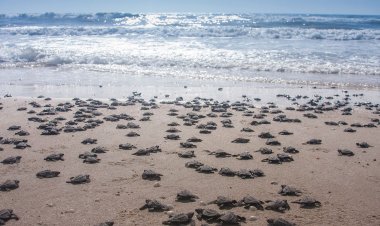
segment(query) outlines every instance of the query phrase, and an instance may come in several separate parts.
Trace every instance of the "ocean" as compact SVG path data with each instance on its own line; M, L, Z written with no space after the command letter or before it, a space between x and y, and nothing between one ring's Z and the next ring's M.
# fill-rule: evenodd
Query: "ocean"
M101 82L116 85L129 79L136 80L136 76L183 81L181 80L252 82L263 84L287 84L313 86L317 85L368 88L380 89L380 16L338 15L272 14L141 14L120 13L66 14L46 13L35 14L0 15L0 68L1 84L13 84L34 85L40 83L51 85L96 85ZM95 82L91 79L94 74L99 75Z

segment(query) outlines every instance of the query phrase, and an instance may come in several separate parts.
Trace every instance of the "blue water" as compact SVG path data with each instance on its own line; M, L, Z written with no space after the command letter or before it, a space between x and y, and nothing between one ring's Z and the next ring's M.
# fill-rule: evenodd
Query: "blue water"
M25 68L53 68L59 70L77 70L109 72L130 75L166 76L182 78L254 81L276 83L305 83L305 79L320 83L342 80L342 83L352 83L356 85L380 87L380 16L265 14L138 14L116 13L78 14L63 14L47 13L40 14L0 15L0 69Z

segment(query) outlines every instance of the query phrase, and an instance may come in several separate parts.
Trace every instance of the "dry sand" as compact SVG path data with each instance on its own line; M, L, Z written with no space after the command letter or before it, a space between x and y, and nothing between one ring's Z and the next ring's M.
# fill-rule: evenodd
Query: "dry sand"
M14 135L15 131L7 131L8 126L19 125L31 134L25 137L32 147L22 150L14 149L12 145L1 144L0 160L10 156L20 155L22 158L20 164L8 165L0 164L0 184L8 179L16 179L20 181L20 187L15 190L0 193L0 209L11 208L20 217L19 221L9 220L6 225L94 225L108 220L114 221L116 225L159 225L169 217L164 213L153 213L139 210L147 198L160 200L164 203L173 205L176 213L193 211L201 206L199 201L210 202L220 195L240 199L247 194L262 200L286 199L290 202L301 197L282 196L277 193L281 184L293 185L303 192L302 196L309 195L322 202L321 208L301 209L298 204L290 203L291 210L281 213L271 211L247 210L239 206L230 210L244 217L257 216L257 221L247 221L244 225L266 225L266 219L273 217L281 217L300 225L380 225L380 128L358 128L356 133L342 132L350 126L327 126L323 122L343 120L349 124L359 122L365 124L371 122L372 118L379 119L379 115L373 114L374 110L355 107L352 116L342 116L340 110L317 114L319 119L310 119L302 116L305 112L289 111L282 109L289 118L299 118L303 123L281 123L271 121L275 115L269 114L266 119L272 122L268 125L250 126L253 117L243 117L242 113L228 109L234 115L230 118L235 128L224 128L220 122L223 118L202 118L199 123L214 121L218 124L218 128L210 134L199 134L199 130L192 126L184 126L182 120L167 114L171 108L178 109L180 115L192 111L181 106L158 104L159 108L147 110L153 113L151 121L143 122L138 121L142 116L141 105L129 106L118 106L116 110L99 109L103 114L99 119L111 114L126 113L136 118L134 122L140 125L140 129L116 129L116 124L126 124L128 121L110 122L106 121L98 127L83 132L65 133L55 136L41 136L41 130L36 129L40 123L27 121L27 117L35 116L23 111L16 111L21 106L40 111L44 108L34 108L27 104L34 100L42 105L49 104L54 106L67 100L57 100L47 101L35 98L6 98L0 100L3 108L0 112L0 137L9 138L18 136ZM178 144L193 136L203 139L195 150L196 159L215 168L228 167L235 170L261 168L267 176L244 180L238 177L225 177L218 174L202 174L184 166L189 159L179 158L176 153L183 150ZM271 132L283 145L271 147L275 153L281 153L284 146L294 146L301 152L293 155L295 161L278 165L261 162L266 156L254 151L265 146L265 140L258 137L261 132ZM84 164L78 155L97 146L103 146L109 149L108 153L98 155L101 160L99 164ZM131 155L135 150L120 150L117 145L128 142L140 148L145 148L158 145L162 148L162 152L144 156ZM234 157L218 159L203 150L215 151L221 149L234 154L248 151L254 156L253 160L238 160ZM187 203L175 202L176 193L184 189L188 189L200 197L197 202ZM169 122L178 121L181 139L177 141L164 139ZM141 175L144 169L152 169L164 175L156 188L153 181L142 180ZM69 178L80 174L90 174L91 183L80 185L73 185L65 183ZM39 179L34 175L44 169L57 170L61 172L60 177L48 179ZM43 161L48 154L63 152L65 161L51 162ZM42 118L53 119L61 115L70 121L79 107L74 107L72 111ZM338 148L348 148L356 154L352 157L339 156L337 152ZM301 144L312 138L322 139L322 145L305 145ZM230 142L237 137L249 138L250 142L246 144L236 144ZM375 147L366 149L358 148L355 143L365 141ZM83 145L81 141L86 138L97 138L97 144ZM282 136L277 133L284 129L295 133L294 135ZM125 137L129 131L137 131L141 137ZM239 132L244 127L251 127L256 132L250 133ZM210 112L210 108L204 108L196 114L206 114ZM210 205L206 207L218 210L217 205ZM260 113L260 108L253 108L254 113ZM194 218L197 226L202 223ZM59 127L64 125L64 120Z

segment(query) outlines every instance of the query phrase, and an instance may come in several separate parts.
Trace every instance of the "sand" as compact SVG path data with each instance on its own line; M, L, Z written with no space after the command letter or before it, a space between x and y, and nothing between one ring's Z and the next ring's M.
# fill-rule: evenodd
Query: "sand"
M247 218L256 217L256 221L248 221L242 225L267 225L266 218L281 217L300 225L380 225L380 153L380 128L358 128L356 133L343 132L350 124L359 122L363 124L370 123L372 118L379 119L379 115L373 114L375 108L367 110L363 107L354 107L352 116L342 116L340 110L324 112L315 119L303 117L304 112L290 111L280 108L288 118L299 118L303 123L283 123L271 121L275 114L270 114L265 118L272 123L268 125L251 126L252 117L242 116L242 112L229 109L234 115L230 118L235 128L224 128L220 122L223 118L201 118L198 124L213 121L218 124L217 129L210 134L202 134L193 126L184 126L182 120L168 114L170 108L177 109L180 116L192 110L177 105L158 104L158 109L141 110L141 104L130 106L116 106L117 110L105 109L97 109L104 114L95 118L100 119L108 115L126 113L136 118L135 122L142 127L138 129L116 129L116 124L127 124L127 121L111 122L106 121L98 127L81 132L69 133L62 132L55 136L41 136L41 130L37 129L39 123L26 120L36 114L26 114L31 108L39 112L44 108L34 108L27 103L35 101L42 105L49 104L55 106L59 103L68 101L75 103L70 99L54 99L49 101L39 98L27 98L13 97L1 99L0 122L0 137L9 138L16 137L15 132L6 129L12 125L20 125L22 129L27 131L31 134L25 137L31 146L23 150L14 149L13 145L1 144L0 161L9 156L22 155L21 163L11 165L0 164L0 184L8 179L20 180L20 187L14 190L0 193L0 209L11 208L21 219L17 221L10 220L5 225L93 225L106 221L114 221L116 225L159 225L169 217L163 212L153 213L138 209L145 203L145 199L156 199L173 206L175 213L190 212L197 208L209 208L224 212L215 205L202 206L201 202L208 203L220 195L240 200L246 195L251 195L261 200L287 199L292 209L283 213L271 211L247 210L242 207L237 207L229 210ZM184 166L189 159L178 158L177 153L184 150L178 144L193 136L203 139L195 148L196 160L217 168L228 167L234 170L245 169L263 169L265 177L244 180L238 177L225 177L218 174L202 174ZM276 153L281 153L284 146L293 146L301 151L297 154L293 154L294 161L277 165L260 161L268 156L253 151L265 146L265 140L258 137L261 132L271 132L282 145L270 147ZM97 155L102 161L97 164L84 164L78 155L97 146L103 146L110 150L106 153ZM131 154L137 150L122 150L118 148L119 144L128 142L139 148L144 148L159 145L163 151L149 156L135 156ZM203 150L215 151L220 148L234 155L248 150L253 156L254 160L238 160L234 157L226 158L216 158ZM304 209L291 202L307 195L311 196L321 202L322 206L318 208ZM201 197L195 202L181 203L175 201L176 193L185 188ZM180 140L175 141L165 139L168 122L179 122ZM303 193L301 197L281 196L278 192L282 184L291 185L300 189ZM144 169L151 169L163 174L160 182L143 180L141 176ZM86 184L74 185L66 183L69 178L80 174L90 174L91 182ZM61 171L60 177L48 179L39 179L35 176L36 172L47 169ZM67 120L60 123L59 128L67 121L73 119L73 114L80 108L76 105L71 111L41 118L52 119L63 115ZM64 161L48 162L43 160L48 154L64 152ZM355 154L353 157L339 156L337 150L343 148L351 149ZM301 144L312 138L322 139L322 145L307 145ZM324 121L341 121L345 121L349 125L331 126L325 125ZM230 142L239 137L249 138L250 142L246 144L236 144ZM151 121L138 121L144 112L152 112ZM97 144L87 145L80 144L86 138L97 138ZM365 149L356 147L356 142L367 141L372 147ZM252 103L258 107L250 109L256 113L260 112L259 105L266 105L265 100ZM137 131L142 136L136 137L125 137L129 131ZM277 133L284 129L293 132L293 135L283 136ZM253 133L239 132L244 126L254 129ZM198 114L205 115L210 112L210 108L203 108ZM16 111L20 107L27 107L28 111ZM278 103L284 104L289 102L278 98ZM194 217L197 226L202 224Z

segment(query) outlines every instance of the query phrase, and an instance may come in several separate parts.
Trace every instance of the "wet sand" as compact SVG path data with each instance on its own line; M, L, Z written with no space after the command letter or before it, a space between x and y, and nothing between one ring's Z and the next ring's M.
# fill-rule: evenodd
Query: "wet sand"
M279 114L268 113L266 118L272 124L253 126L249 124L255 119L251 116L243 116L243 111L227 110L233 114L230 119L235 128L225 128L220 121L227 118L218 117L214 118L209 117L201 118L195 126L184 126L182 119L167 115L170 109L177 109L179 115L188 114L193 109L177 105L157 103L158 109L141 110L142 105L138 103L133 106L116 106L115 110L103 108L96 109L103 114L93 118L104 120L98 127L81 132L67 133L61 131L59 135L43 136L37 128L41 123L28 121L28 117L37 115L26 113L33 108L37 113L45 108L34 108L27 103L34 101L42 105L49 104L56 107L58 103L76 102L70 99L54 99L49 101L42 98L21 98L12 97L0 99L3 108L0 112L0 137L7 138L18 137L15 132L7 130L10 125L17 125L29 132L30 136L20 137L27 139L30 147L23 150L14 149L14 145L1 143L0 160L10 156L22 155L21 163L10 165L0 164L1 183L8 179L20 180L20 188L6 192L0 192L0 209L11 208L21 219L17 221L10 220L5 225L93 225L106 221L114 221L116 225L159 225L169 217L163 212L151 213L146 210L138 210L148 199L156 199L172 206L175 213L190 212L198 208L209 208L224 212L214 204L203 206L201 202L208 203L220 195L239 200L248 194L262 200L287 199L292 209L283 213L267 210L247 210L242 207L237 207L229 210L247 218L245 225L267 225L266 218L281 217L299 225L380 225L379 201L380 193L380 166L379 162L380 132L379 128L354 128L358 132L350 133L342 131L353 123L369 124L373 118L379 120L379 114L374 114L376 107L366 111L365 106L354 107L355 97L351 97L352 115L342 115L341 109L333 111L325 111L315 119L303 117L304 112L287 110L283 107L278 108L289 118L299 118L301 123L276 122L271 119ZM242 179L238 177L227 177L217 174L202 174L185 167L185 163L191 160L178 157L177 153L185 150L179 144L194 136L202 139L195 149L196 160L216 168L228 167L234 170L260 168L266 176L252 179ZM292 154L294 161L281 164L270 164L260 161L268 156L255 151L262 147L270 147L277 155L285 146L292 146L301 151L297 154ZM97 164L84 164L78 155L97 146L105 146L110 151L97 155L102 161ZM140 125L140 129L116 129L116 124L126 124L130 121L122 120L115 122L105 121L104 116L125 113L134 117L134 123ZM220 148L234 155L248 150L253 156L253 160L238 160L234 157L220 158L208 154L205 150L215 151ZM321 208L304 209L291 202L305 196L311 196L321 202ZM196 202L182 203L175 201L176 193L186 188L200 197ZM81 108L75 105L69 112L59 112L55 115L48 116L36 116L51 120L59 116L67 119L58 123L58 128L63 127L66 121L73 120L74 113ZM302 197L281 196L278 192L282 184L295 186L302 191ZM178 122L180 140L172 140L164 139L169 122ZM150 147L158 144L163 151L149 156L139 156L131 155L138 149ZM90 174L91 183L75 185L65 183L69 178L80 174ZM258 137L261 132L270 132L281 142L281 146L269 146L265 144L266 140ZM217 129L208 134L200 134L196 126L209 121L217 122ZM148 181L141 178L144 169L151 169L163 175L160 181ZM61 171L59 177L47 179L38 179L35 174L46 169ZM43 160L48 154L64 152L64 161L48 162ZM265 99L260 102L250 101L256 108L247 108L257 114L261 112L260 106L268 106ZM356 154L351 157L339 156L337 150L345 148L352 150ZM135 145L137 149L131 150L122 150L117 147L125 142ZM308 145L302 144L312 138L322 139L322 145ZM325 125L325 121L345 121L348 125L331 126ZM248 144L238 144L230 142L239 137L251 139ZM97 144L84 145L80 142L87 138L97 138ZM152 112L151 121L139 121L144 112ZM367 142L374 147L366 148L358 148L355 143L363 141ZM278 104L296 107L283 98L276 98ZM205 115L212 111L209 107L194 113ZM131 131L139 133L140 137L130 137L124 136ZM285 129L295 134L286 136L277 134ZM242 127L251 127L255 132L241 132ZM342 100L343 94L336 90L341 96L328 101ZM20 107L26 107L27 111L16 111ZM257 217L255 221L248 220L252 216ZM202 224L194 217L197 226ZM167 99L175 100L174 96ZM77 124L83 126L83 121Z

